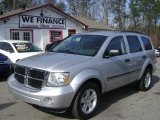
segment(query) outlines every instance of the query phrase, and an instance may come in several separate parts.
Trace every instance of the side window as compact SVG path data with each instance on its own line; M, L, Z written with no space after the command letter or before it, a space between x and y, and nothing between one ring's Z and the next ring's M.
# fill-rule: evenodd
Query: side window
M13 48L12 47L9 43L4 43L3 46L3 50L9 52L14 52Z
M0 42L0 49L4 49L2 48L3 46L3 42Z
M123 36L120 36L113 38L110 42L105 52L105 54L108 54L110 50L119 50L120 54L121 55L126 54L126 46L125 45Z
M138 36L126 36L127 40L129 45L130 53L133 53L142 51L142 47L138 38Z
M152 50L152 46L149 39L146 37L141 36L141 37L145 50Z

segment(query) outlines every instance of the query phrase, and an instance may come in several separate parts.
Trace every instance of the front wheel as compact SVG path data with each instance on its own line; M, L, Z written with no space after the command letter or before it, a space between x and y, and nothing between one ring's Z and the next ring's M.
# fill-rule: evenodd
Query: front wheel
M99 89L97 85L93 83L88 83L84 85L83 85L78 92L78 93L73 104L72 113L75 118L82 119L87 119L91 118L94 114L97 108L99 101L100 97L100 93Z
M152 84L152 70L147 68L144 73L141 79L139 86L140 90L145 91L149 90Z

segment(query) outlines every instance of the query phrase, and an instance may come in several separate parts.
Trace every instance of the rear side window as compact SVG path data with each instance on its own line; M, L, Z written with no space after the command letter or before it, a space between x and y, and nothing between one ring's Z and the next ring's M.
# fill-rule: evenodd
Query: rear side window
M0 42L0 49L4 48L3 47L3 42Z
M129 45L130 53L133 53L142 51L142 47L138 38L138 36L126 36L127 40Z
M146 37L141 36L141 37L145 50L152 50L152 46L149 39Z

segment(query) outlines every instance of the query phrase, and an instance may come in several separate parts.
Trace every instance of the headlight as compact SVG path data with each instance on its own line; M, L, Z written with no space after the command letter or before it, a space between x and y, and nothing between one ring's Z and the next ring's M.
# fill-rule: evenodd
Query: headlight
M70 82L70 74L68 73L50 73L48 78L47 85L47 86L51 86L52 88L52 86L55 87L64 86L69 84Z

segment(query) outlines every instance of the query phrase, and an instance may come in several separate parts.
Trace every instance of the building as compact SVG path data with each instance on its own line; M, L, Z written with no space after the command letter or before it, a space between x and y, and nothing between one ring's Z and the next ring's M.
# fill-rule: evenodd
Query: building
M45 5L41 5L30 8L20 9L1 15L0 16L0 40L4 39L9 40L25 40L33 42L35 44L41 48L44 49L46 45L54 40L60 40L72 34L84 32L89 29L89 25L88 25L77 18L72 17L69 15L63 12L52 5L50 4L43 4ZM104 30L104 25L103 28ZM107 30L107 25L106 28Z
M115 29L108 27L107 24L103 23L99 23L93 20L92 20L85 18L77 16L75 17L74 18L81 22L86 24L87 26L87 30L90 31L103 30L114 31Z

